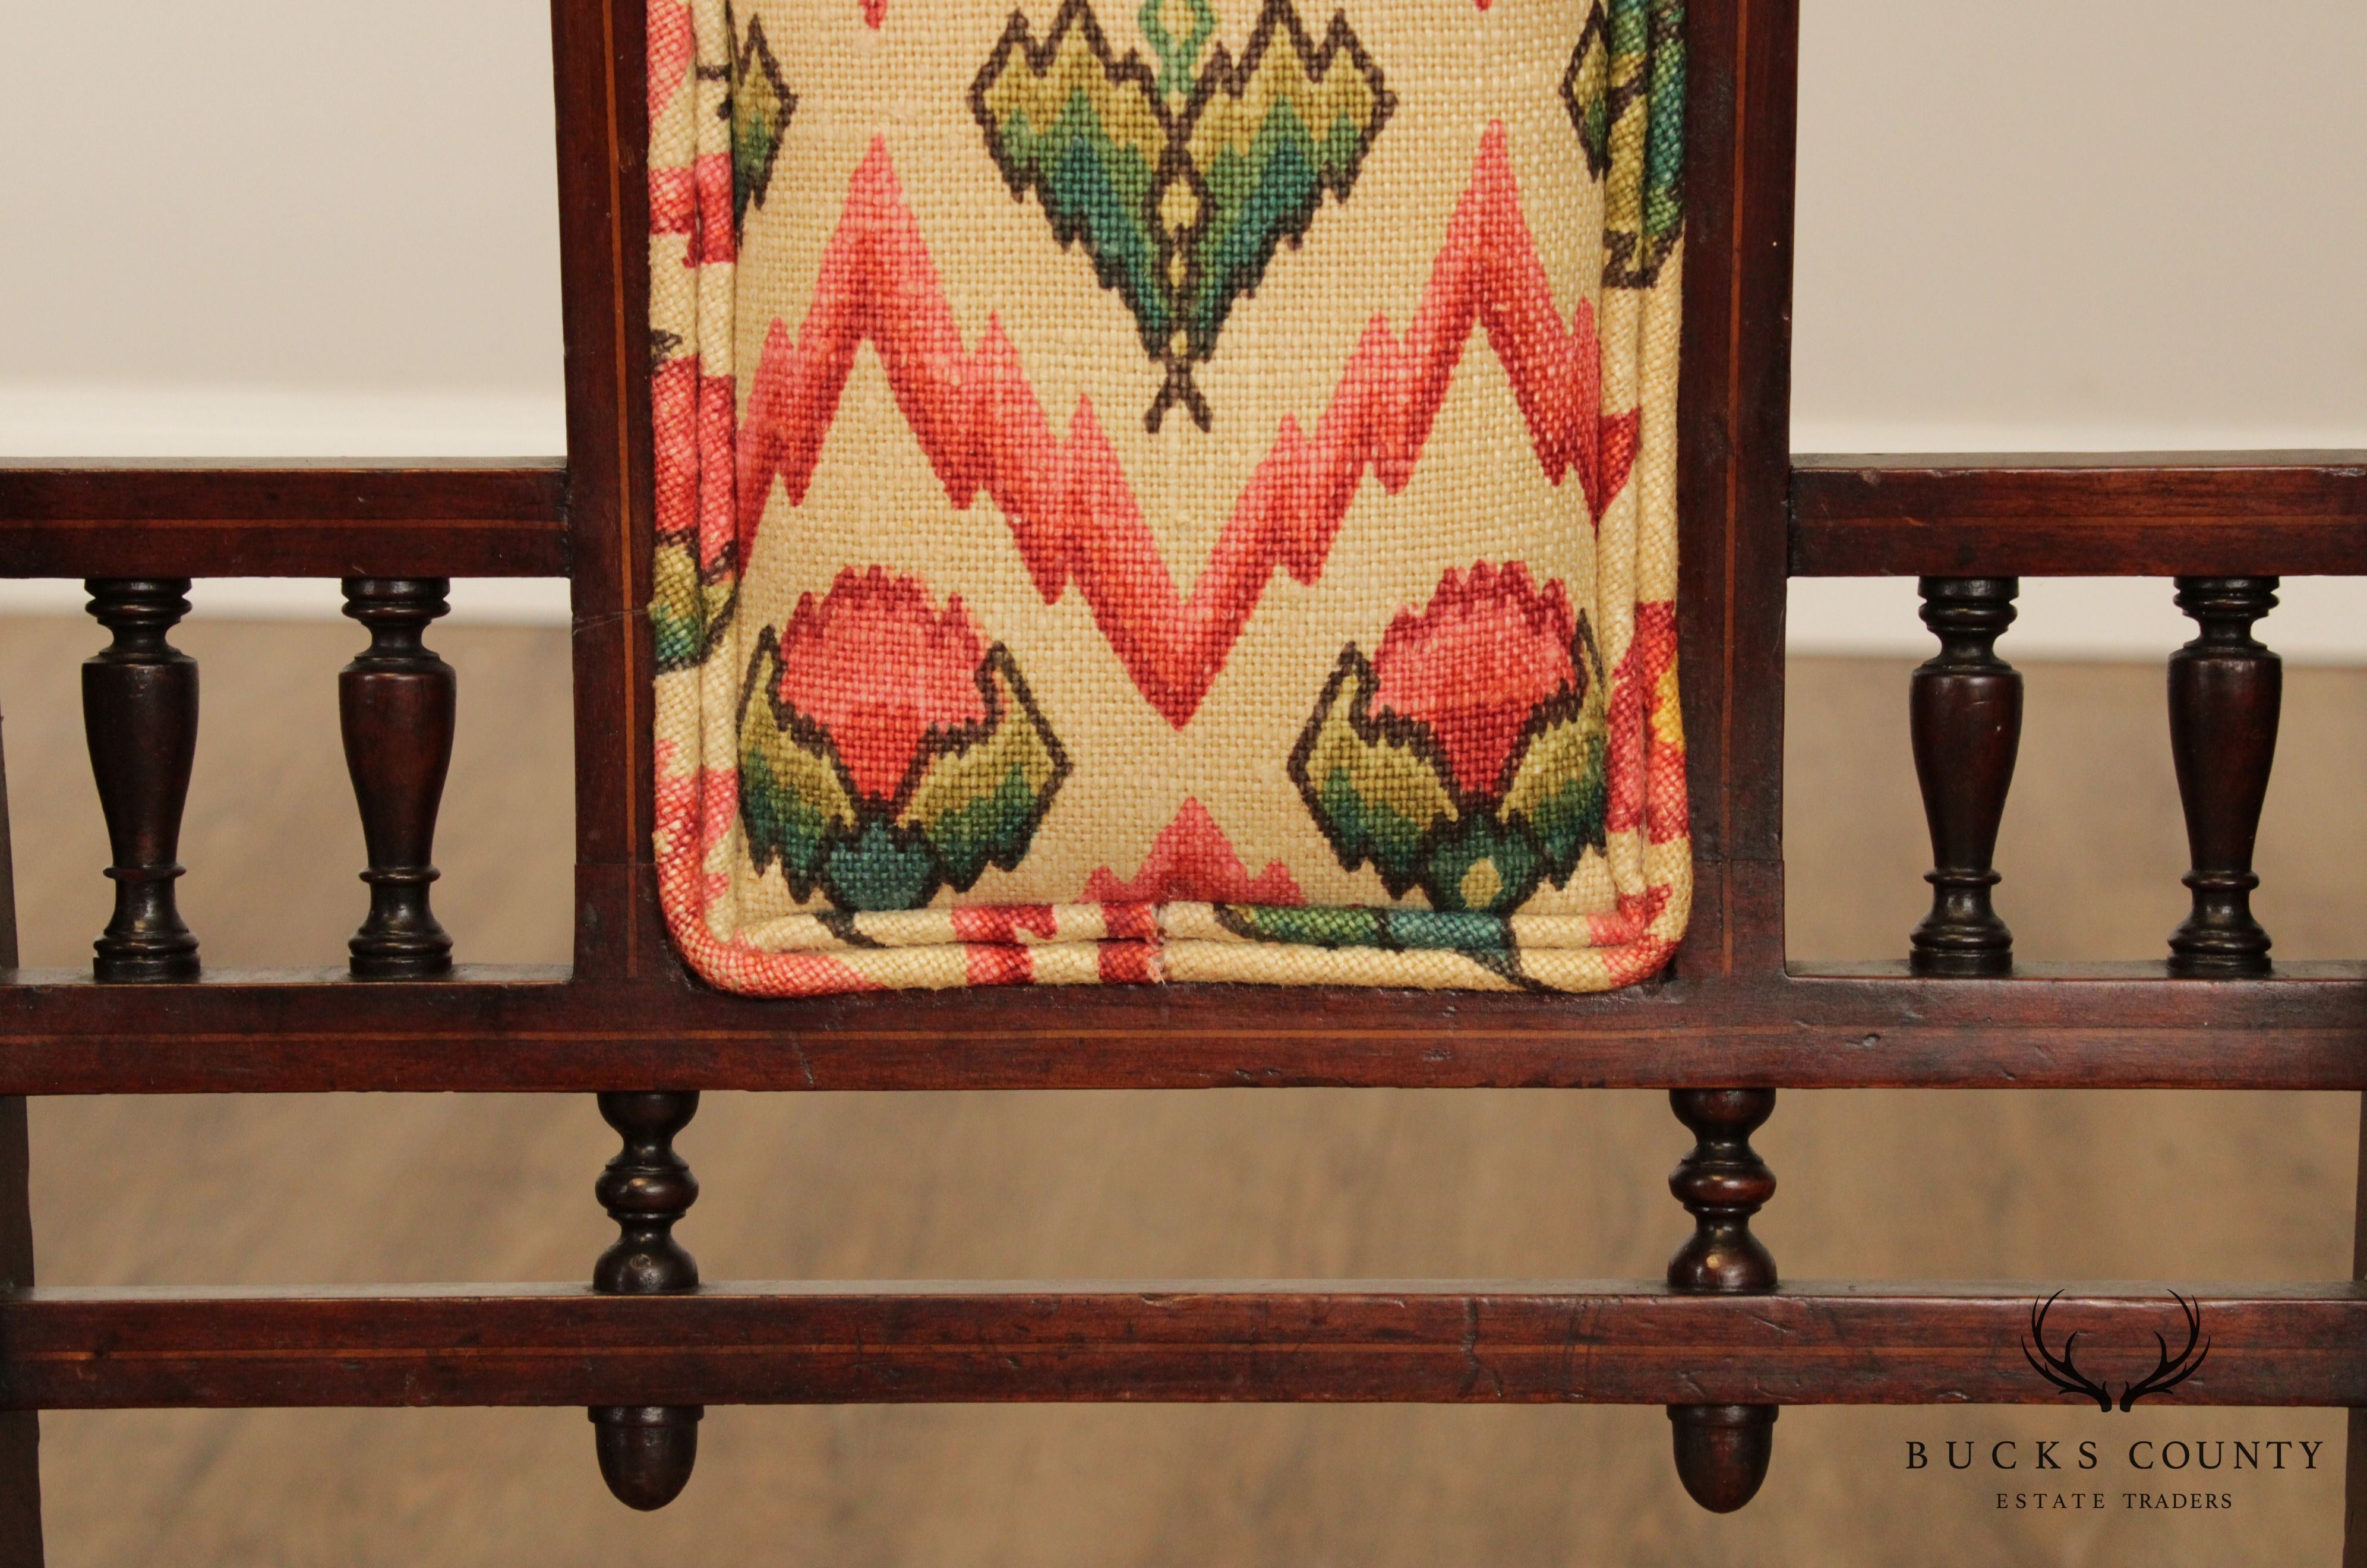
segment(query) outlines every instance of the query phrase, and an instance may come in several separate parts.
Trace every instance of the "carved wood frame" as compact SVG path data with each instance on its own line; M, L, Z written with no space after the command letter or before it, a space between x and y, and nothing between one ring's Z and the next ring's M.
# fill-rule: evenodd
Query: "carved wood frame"
M1682 452L1682 646L1698 888L1691 935L1664 983L1604 997L1308 992L1282 1013L1261 993L1229 987L965 992L777 1002L725 996L688 979L664 935L651 866L650 494L642 0L553 0L568 405L565 463L0 466L0 575L132 579L267 574L419 580L460 575L568 575L573 587L578 875L574 963L561 970L459 969L400 983L214 971L197 983L114 986L60 971L0 972L0 1566L40 1560L33 1411L137 1405L549 1403L605 1410L603 1463L648 1439L640 1417L730 1401L1129 1399L1606 1400L1671 1405L1687 1484L1716 1507L1746 1500L1766 1452L1761 1412L1787 1403L2055 1402L2023 1362L2028 1288L1786 1284L1735 1255L1764 1172L1746 1142L1770 1089L1843 1086L2367 1088L2367 962L2290 965L2247 978L2174 978L2168 961L1951 978L1898 960L1801 971L1784 951L1781 792L1786 576L1904 574L1949 580L2090 574L2199 577L2367 573L2367 453L1793 459L1787 427L1797 0L1691 0L1690 199ZM1669 1282L1318 1283L1224 1290L1110 1286L684 1285L665 1265L664 1123L699 1090L1318 1086L1667 1087L1700 1142L1677 1187L1700 1226ZM25 1202L22 1096L62 1094L426 1090L597 1092L628 1141L613 1202L651 1295L538 1287L207 1293L34 1288ZM2163 1398L2221 1404L2367 1405L2367 1290L2348 1281L2200 1290L2214 1346L2206 1368ZM2140 1341L2156 1323L2158 1286L2084 1288L2065 1303ZM2367 1470L2354 1415L2349 1559L2367 1565Z

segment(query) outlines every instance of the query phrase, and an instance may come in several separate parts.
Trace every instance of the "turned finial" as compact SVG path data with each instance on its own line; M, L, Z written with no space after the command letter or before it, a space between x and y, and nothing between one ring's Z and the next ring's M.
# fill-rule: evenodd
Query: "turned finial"
M1772 1089L1672 1090L1671 1108L1697 1142L1669 1179L1670 1189L1695 1220L1695 1232L1668 1265L1670 1288L1683 1293L1749 1294L1772 1292L1779 1283L1774 1259L1750 1228L1751 1219L1774 1194L1775 1178L1749 1139L1772 1114L1777 1097ZM1670 1405L1674 1458L1682 1484L1701 1506L1721 1514L1738 1510L1755 1497L1769 1467L1776 1410L1772 1405Z
M672 1293L697 1288L697 1265L672 1233L698 1195L697 1182L672 1142L695 1116L699 1097L697 1093L604 1093L597 1097L602 1115L623 1140L623 1149L606 1166L595 1186L596 1198L619 1227L619 1235L595 1264L592 1287L602 1293L630 1295ZM589 1410L601 1471L613 1494L629 1506L646 1511L663 1507L684 1491L695 1465L702 1406L596 1406Z

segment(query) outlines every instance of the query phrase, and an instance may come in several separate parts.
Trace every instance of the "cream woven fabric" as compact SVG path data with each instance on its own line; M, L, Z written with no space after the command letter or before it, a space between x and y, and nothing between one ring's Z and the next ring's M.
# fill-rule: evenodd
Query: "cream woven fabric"
M672 931L697 972L727 989L777 994L973 984L1194 981L1598 991L1650 977L1682 936L1692 883L1676 670L1675 418L1682 260L1682 10L1670 0L1354 0L1330 13L1273 0L651 0L651 323L657 462L657 858Z

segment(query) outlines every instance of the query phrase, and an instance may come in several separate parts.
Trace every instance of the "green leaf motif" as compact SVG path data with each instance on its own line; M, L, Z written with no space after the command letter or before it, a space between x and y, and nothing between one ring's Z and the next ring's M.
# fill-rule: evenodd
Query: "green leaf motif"
M1684 0L1594 0L1563 82L1562 97L1594 177L1604 182L1605 287L1649 289L1682 233L1685 83Z
M1507 920L1495 915L1418 910L1387 911L1388 932L1396 946L1406 950L1441 950L1472 952L1509 950L1513 946Z
M736 238L743 233L748 207L764 204L788 123L796 112L798 100L787 83L765 38L760 18L752 17L741 45L733 51L727 111L731 126L733 169L733 232Z
M1282 242L1302 239L1327 191L1344 202L1396 100L1344 17L1338 15L1319 45L1308 34L1290 0L1268 0L1238 62L1221 44L1200 61L1215 16L1196 0L1181 37L1166 23L1161 0L1144 6L1140 22L1162 61L1158 74L1135 51L1114 51L1088 0L1065 0L1041 42L1020 11L972 85L971 103L990 150L1015 199L1036 194L1061 246L1082 244L1103 286L1117 293L1134 316L1145 351L1167 374L1145 422L1155 432L1170 409L1182 405L1204 431L1213 417L1192 375L1210 357L1236 302L1255 291Z
M1420 889L1439 917L1509 915L1547 882L1564 887L1589 849L1600 851L1607 841L1608 756L1605 684L1591 627L1580 616L1572 652L1580 684L1539 705L1528 717L1502 800L1456 800L1443 750L1427 725L1376 708L1379 682L1369 660L1353 644L1344 651L1287 763L1287 773L1345 869L1372 865L1393 900ZM1441 944L1464 949L1473 942L1461 936ZM1393 911L1396 921L1418 911Z
M1525 825L1534 835L1546 871L1558 883L1568 881L1586 851L1605 846L1608 796L1607 733L1598 716L1578 716L1555 723L1533 740L1507 794L1503 812L1507 820Z
M1229 71L1221 49L1200 86L1187 141L1190 165L1200 174L1206 210L1197 232L1184 235L1190 256L1183 310L1194 360L1207 359L1236 301L1253 292L1282 243L1301 241L1326 191L1347 200L1364 159L1396 102L1342 17L1319 50L1308 43L1294 12L1269 6L1239 68ZM1278 28L1291 42L1287 51L1271 47ZM1348 53L1356 69L1334 68L1341 53Z
M750 665L740 726L740 812L750 861L760 875L776 863L801 904L818 892L840 910L863 914L923 908L944 887L965 892L991 868L1017 869L1071 767L1069 759L1037 708L1006 648L991 647L978 671L987 718L972 731L935 738L917 775L896 801L872 801L857 792L829 734L776 699L783 663L777 635L767 628Z
M1611 167L1610 128L1610 57L1607 18L1603 4L1597 3L1590 14L1562 85L1563 99L1587 159L1591 176L1600 181Z
M999 644L990 652L981 672L991 727L985 737L964 750L944 754L931 763L913 789L898 826L918 835L931 848L944 882L960 892L969 890L990 866L1015 869L1070 767L1065 755L1036 707L1008 652Z
M1082 242L1103 287L1118 293L1137 320L1146 352L1159 358L1173 330L1172 304L1162 276L1162 234L1152 204L1170 136L1155 80L1134 56L1115 62L1088 6L1075 17L1065 7L1050 40L1037 51L1020 15L973 89L973 109L986 131L991 150L1014 196L1036 192L1059 243L1065 247Z
M1288 763L1288 773L1347 870L1373 864L1390 896L1399 899L1422 882L1438 834L1456 821L1457 812L1452 793L1433 759L1414 749L1413 736L1382 726L1370 712L1378 680L1362 652L1352 646L1345 651Z
M759 648L740 728L740 811L750 859L760 875L773 862L780 862L794 896L801 902L810 896L837 845L855 833L858 814L855 799L826 739L817 732L801 734L786 724L767 688L757 688L758 681L777 684L780 653L768 628Z
M1586 682L1583 697L1574 709L1543 714L1517 765L1500 812L1505 822L1524 827L1543 858L1543 873L1557 886L1565 884L1587 851L1605 846L1608 798L1608 733L1606 687L1599 649L1589 619L1580 615L1575 664Z
M1544 874L1545 863L1535 844L1516 824L1502 824L1490 817L1474 813L1437 838L1424 869L1422 882L1434 909L1447 913L1510 913L1533 895Z
M695 667L713 653L737 608L738 577L726 568L708 575L698 569L695 544L686 535L661 537L653 555L653 592L650 608L659 670L665 673Z
M1230 931L1258 941L1334 949L1347 948L1378 948L1386 946L1382 918L1385 912L1376 909L1336 906L1263 906L1229 904L1217 906L1217 921Z
M1432 950L1473 953L1503 953L1513 948L1508 923L1499 915L1406 909L1227 905L1217 906L1217 922L1234 934L1256 941L1327 949L1374 949L1394 951Z
M834 846L824 872L823 890L839 909L855 913L897 912L921 908L934 894L942 879L927 845L900 833L885 822L874 819L866 823L855 839Z

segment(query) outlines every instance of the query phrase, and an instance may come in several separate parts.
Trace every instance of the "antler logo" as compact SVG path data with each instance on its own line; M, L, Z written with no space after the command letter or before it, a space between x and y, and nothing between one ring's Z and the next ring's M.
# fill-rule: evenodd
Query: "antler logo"
M2063 1292L2059 1290L2042 1303L2033 1302L2030 1336L2022 1344L2026 1358L2040 1375L2064 1392L2095 1399L2101 1412L2111 1413L2115 1403L2107 1384L2090 1379L2077 1368L2074 1358L2078 1331L2067 1336L2060 1357L2047 1350L2044 1331L2045 1316ZM2188 1338L2184 1348L2174 1358L2168 1349L2166 1335L2155 1333L2160 1358L2155 1369L2144 1378L2126 1383L2117 1403L2121 1412L2127 1413L2140 1398L2177 1387L2199 1369L2208 1353L2211 1342L2201 1339L2199 1305L2171 1290L2187 1324Z

